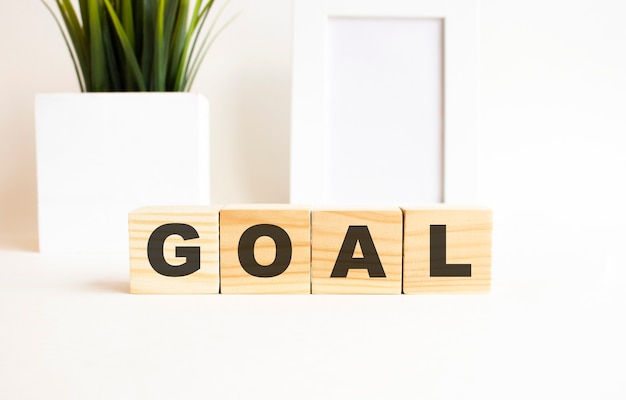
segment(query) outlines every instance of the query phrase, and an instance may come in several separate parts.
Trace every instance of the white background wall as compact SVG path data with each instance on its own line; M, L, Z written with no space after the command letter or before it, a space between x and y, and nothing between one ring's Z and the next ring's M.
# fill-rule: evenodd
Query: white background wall
M558 0L483 0L481 6L480 41L480 202L494 208L494 286L500 280L585 280L591 283L619 283L626 278L620 247L626 240L626 214L622 208L626 201L626 137L626 26L623 22L626 8L619 0L572 1ZM288 201L292 0L232 1L230 8L245 12L217 41L198 76L194 90L205 94L211 101L212 167L212 196L215 203ZM71 63L53 20L38 0L13 1L1 0L4 12L0 14L0 235L0 247L36 250L37 222L33 100L36 92L78 91Z

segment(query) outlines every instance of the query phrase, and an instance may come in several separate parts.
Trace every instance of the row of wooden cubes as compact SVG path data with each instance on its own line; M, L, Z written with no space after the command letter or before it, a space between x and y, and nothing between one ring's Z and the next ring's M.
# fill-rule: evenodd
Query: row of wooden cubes
M387 208L311 208L276 204L272 205L191 206L143 207L129 213L130 259L130 293L186 293L363 294L464 293L489 291L491 279L491 246L492 210L477 208L455 208L446 206Z

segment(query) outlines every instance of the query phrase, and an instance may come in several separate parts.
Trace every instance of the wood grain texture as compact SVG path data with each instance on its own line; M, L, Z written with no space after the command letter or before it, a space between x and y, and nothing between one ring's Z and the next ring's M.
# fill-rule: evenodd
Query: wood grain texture
M253 205L234 205L223 208L220 213L220 255L221 293L310 294L310 208L275 204L267 205L263 204ZM254 276L245 271L240 262L238 251L240 240L245 231L252 227L261 224L275 225L286 232L291 242L292 254L286 270L277 276L269 277ZM255 261L265 268L273 262L277 255L277 247L275 241L268 236L261 236L254 242L253 251Z
M219 245L218 241L219 207L209 206L164 206L160 207L145 207L129 212L130 262L130 293L174 294L195 293L201 294L219 293ZM179 223L191 225L198 232L199 238L195 239L183 240L179 235L172 235L166 239L163 248L163 253L166 261L172 265L179 265L185 262L184 258L176 257L175 252L177 246L200 246L200 269L192 274L181 277L170 277L159 274L150 264L147 254L147 246L149 237L158 227L168 223Z
M312 283L312 293L317 294L400 294L402 279L402 211L398 208L384 208L380 209L318 209L312 211L312 232L311 237L312 259L311 275ZM331 277L331 275L350 226L367 226L368 230L385 273L385 277L370 277L369 271L365 269L349 269L346 277ZM348 257L363 258L362 248L363 244L360 240L359 245L354 247L353 253Z
M404 219L403 289L405 294L428 293L456 293L489 292L491 284L491 248L492 226L492 211L488 209L470 208L454 208L443 206L429 208L403 207ZM430 277L430 235L431 225L446 225L446 264L471 264L471 277Z

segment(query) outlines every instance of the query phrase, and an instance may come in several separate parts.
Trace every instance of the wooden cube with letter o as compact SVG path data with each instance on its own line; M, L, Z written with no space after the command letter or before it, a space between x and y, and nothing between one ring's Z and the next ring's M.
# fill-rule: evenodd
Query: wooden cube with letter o
M310 294L310 208L290 205L272 204L248 204L227 206L220 211L220 253L221 293L243 293Z
M402 211L398 208L354 209L318 209L312 211L311 250L312 254L311 272L312 293L375 294L400 294L402 282Z

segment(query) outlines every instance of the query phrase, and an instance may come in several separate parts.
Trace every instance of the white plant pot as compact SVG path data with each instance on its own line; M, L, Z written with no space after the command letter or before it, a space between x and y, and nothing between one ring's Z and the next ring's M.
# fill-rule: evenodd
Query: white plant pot
M39 247L41 253L94 252L128 252L128 211L138 207L148 205L174 205L209 204L209 112L207 100L201 95L186 93L83 93L79 94L42 94L36 96L36 138L38 193Z

